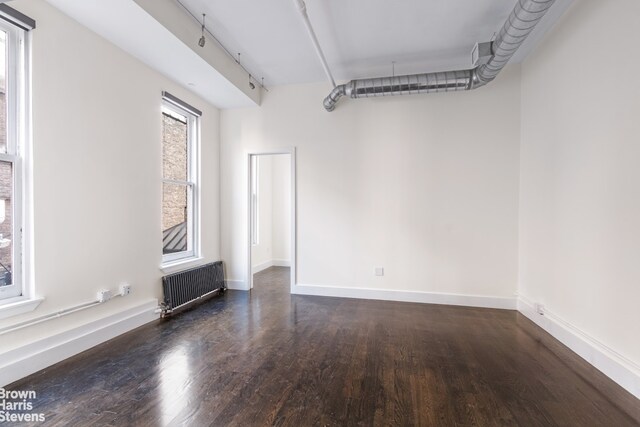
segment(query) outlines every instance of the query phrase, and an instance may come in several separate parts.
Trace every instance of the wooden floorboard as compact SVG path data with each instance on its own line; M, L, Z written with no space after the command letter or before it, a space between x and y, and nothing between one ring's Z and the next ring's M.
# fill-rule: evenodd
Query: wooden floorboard
M6 389L35 390L38 394L33 411L46 414L46 426L149 426L170 425L209 426L530 426L640 426L640 402L520 314L510 311L433 305L289 295L289 268L273 267L257 274L253 292L232 291L173 318L149 324L15 383Z

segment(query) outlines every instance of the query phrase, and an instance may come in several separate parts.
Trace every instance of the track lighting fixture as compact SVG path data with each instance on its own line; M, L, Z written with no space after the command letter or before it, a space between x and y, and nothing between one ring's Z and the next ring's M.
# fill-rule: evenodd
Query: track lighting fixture
M209 38L213 40L229 57L235 60L235 61L249 77L248 85L251 90L255 90L257 86L260 86L261 90L268 92L268 89L264 85L264 78L259 81L251 75L245 66L241 63L241 53L237 52L237 57L228 50L216 37L212 32L207 29L205 24L206 14L202 13L202 21L200 22L194 13L193 13L184 5L182 0L175 0L193 19L201 25L201 36L198 41L198 47L204 47L207 41L204 33L209 33ZM195 86L195 84L189 83L190 86ZM6 0L0 0L1 3Z
M206 14L203 13L202 28L202 33L201 37L198 42L198 44L200 47L204 47L206 42L205 35L205 20Z

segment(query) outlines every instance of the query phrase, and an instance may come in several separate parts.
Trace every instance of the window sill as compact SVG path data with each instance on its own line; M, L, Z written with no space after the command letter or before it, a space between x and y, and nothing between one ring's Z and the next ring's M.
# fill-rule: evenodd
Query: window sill
M171 274L186 268L198 266L205 259L202 257L192 257L168 262L161 264L160 269L164 274Z
M35 310L45 298L34 298L20 297L16 297L5 300L0 305L0 319L8 318L29 312Z

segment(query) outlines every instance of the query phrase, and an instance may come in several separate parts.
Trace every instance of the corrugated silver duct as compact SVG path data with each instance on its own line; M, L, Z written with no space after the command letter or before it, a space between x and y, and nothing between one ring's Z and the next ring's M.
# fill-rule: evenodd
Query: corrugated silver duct
M456 91L472 90L483 86L494 80L556 0L519 0L491 46L491 55L487 62L478 66L474 69L378 78L353 80L346 84L336 86L330 94L324 99L324 106L327 111L333 111L338 100L344 95L354 98Z
M455 91L469 90L472 83L472 70L454 71L412 75L355 80L343 85L338 85L324 101L326 111L333 111L339 98L345 95L355 98L427 93Z

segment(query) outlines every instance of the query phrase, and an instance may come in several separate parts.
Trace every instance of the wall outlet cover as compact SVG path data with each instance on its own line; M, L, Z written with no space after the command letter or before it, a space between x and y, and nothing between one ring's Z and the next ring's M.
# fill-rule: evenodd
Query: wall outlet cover
M102 290L98 291L96 296L98 301L102 303L107 301L111 299L112 295L111 291L109 290Z
M121 284L119 289L119 293L121 296L125 296L130 294L131 292L131 285L124 283L126 284Z

